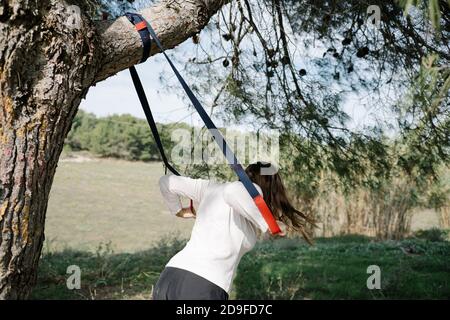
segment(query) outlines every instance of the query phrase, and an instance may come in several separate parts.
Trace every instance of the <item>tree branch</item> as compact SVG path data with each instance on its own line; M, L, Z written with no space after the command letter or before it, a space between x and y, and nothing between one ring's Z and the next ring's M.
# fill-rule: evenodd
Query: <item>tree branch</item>
M166 49L171 49L198 33L206 26L212 16L223 6L232 0L184 0L182 1L162 1L152 7L142 10L140 13L152 26ZM113 21L100 21L96 22L96 26L100 40L100 53L102 56L102 63L95 78L95 82L101 81L113 75L118 72L138 63L142 57L142 43L139 35L126 17L121 17ZM151 50L151 55L159 54L159 51L154 44Z

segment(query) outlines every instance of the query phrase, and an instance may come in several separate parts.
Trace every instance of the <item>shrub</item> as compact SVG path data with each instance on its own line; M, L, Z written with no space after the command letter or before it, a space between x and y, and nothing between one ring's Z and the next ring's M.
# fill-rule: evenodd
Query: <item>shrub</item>
M441 242L446 241L448 240L449 232L448 230L442 230L438 228L431 228L433 229L424 230L420 230L418 231L413 235L417 238L427 240L433 242Z

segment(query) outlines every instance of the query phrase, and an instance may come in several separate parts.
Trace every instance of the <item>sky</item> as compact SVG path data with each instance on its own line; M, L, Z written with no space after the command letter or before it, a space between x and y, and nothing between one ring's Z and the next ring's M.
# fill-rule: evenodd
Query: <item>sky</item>
M128 70L124 70L116 75L102 82L91 88L85 100L82 101L80 108L101 117L116 114L130 114L136 117L145 118L144 114L135 90ZM190 121L190 113L185 102L175 93L170 93L165 90L159 80L161 72L167 72L167 66L161 58L151 59L144 64L139 65L136 67L138 71L151 107L157 122L175 122L187 117L185 120Z

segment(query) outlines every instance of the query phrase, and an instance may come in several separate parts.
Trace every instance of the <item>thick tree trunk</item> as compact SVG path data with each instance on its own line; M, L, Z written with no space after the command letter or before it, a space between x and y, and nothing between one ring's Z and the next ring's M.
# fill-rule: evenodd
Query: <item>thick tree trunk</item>
M47 0L33 1L14 0L0 2L0 223L0 299L26 299L36 279L38 262L44 238L44 226L48 197L64 140L68 133L80 102L92 85L138 62L142 53L140 39L133 27L124 17L112 22L92 22L83 14L81 23L75 28L69 24L68 5L64 0ZM182 42L202 29L214 13L228 1L220 0L166 1L144 11L143 15L150 20L165 46L171 48ZM158 53L154 47L151 54Z
M0 125L0 226L1 230L0 247L0 298L7 299L26 298L36 278L36 271L44 237L44 223L48 197L64 140L71 126L71 122L82 98L93 81L96 64L94 50L96 45L94 27L84 22L81 29L71 29L67 27L66 7L62 2L52 3L48 1L17 1L3 7L2 23L0 27L0 101L1 106Z

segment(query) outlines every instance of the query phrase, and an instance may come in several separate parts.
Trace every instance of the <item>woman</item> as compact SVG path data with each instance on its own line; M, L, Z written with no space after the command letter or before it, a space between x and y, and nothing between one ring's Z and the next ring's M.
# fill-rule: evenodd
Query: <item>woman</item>
M170 175L160 178L161 193L171 213L181 218L196 218L190 239L183 250L178 253L169 261L155 286L153 296L153 300L227 300L235 273L240 260L243 255L254 247L259 233L269 234L268 226L243 185L240 181L228 183L218 183L207 180L189 178ZM311 219L293 207L288 200L282 181L278 173L271 175L261 175L261 167L271 167L270 163L264 163L258 162L247 167L246 172L268 205L283 230L279 236L284 236L286 232L286 225L302 233L306 240L310 241L305 229L306 223L314 223ZM197 213L189 208L183 208L180 197L187 197L198 203Z

